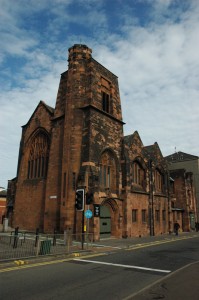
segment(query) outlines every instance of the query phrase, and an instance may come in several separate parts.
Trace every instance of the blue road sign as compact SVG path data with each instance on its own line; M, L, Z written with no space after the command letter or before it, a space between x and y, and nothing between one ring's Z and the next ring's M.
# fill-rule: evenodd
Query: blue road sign
M85 215L85 217L89 219L90 218L92 217L92 211L90 210L86 210Z

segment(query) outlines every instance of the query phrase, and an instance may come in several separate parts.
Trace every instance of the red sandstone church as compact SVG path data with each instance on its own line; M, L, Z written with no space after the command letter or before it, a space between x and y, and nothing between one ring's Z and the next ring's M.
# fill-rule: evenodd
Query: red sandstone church
M171 221L171 209L168 194L168 183L169 179L167 165L156 142L153 146L144 146L137 131L130 135L124 137L120 96L117 77L94 59L91 54L92 50L85 45L77 44L69 49L68 68L61 76L55 108L50 107L41 100L26 125L22 129L16 184L13 220L13 225L28 230L34 230L38 227L42 232L63 231L69 229L74 233L81 232L82 219L86 215L75 207L77 189L83 190L90 195L89 204L84 203L84 212L89 209L93 212L89 226L89 231L94 234L95 241L103 236L125 237L160 234L168 232ZM100 214L95 212L96 206Z

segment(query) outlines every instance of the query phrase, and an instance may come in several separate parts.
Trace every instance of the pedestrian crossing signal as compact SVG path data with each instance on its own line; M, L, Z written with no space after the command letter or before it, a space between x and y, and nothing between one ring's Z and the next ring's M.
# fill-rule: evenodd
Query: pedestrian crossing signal
M75 206L78 211L83 211L84 209L84 189L77 189L76 192Z

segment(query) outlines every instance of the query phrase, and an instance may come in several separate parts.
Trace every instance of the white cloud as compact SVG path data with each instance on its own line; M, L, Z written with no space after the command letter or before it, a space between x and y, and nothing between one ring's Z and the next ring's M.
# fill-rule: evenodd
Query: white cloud
M173 153L176 145L177 150L192 154L199 155L198 131L199 125L199 109L198 105L199 89L198 85L199 73L199 42L198 38L199 26L199 1L189 1L189 11L178 1L153 1L141 0L136 2L142 3L147 2L152 6L148 16L149 23L140 25L140 15L135 13L132 0L126 2L116 1L118 8L118 14L117 25L111 11L106 11L104 1L89 0L77 2L82 5L83 14L79 11L69 12L69 6L75 2L58 0L54 1L24 1L1 0L1 37L2 45L0 57L0 61L4 67L1 71L3 82L1 89L0 102L1 107L0 116L1 137L0 162L3 172L0 176L0 185L7 185L6 180L16 176L17 156L21 133L21 126L27 122L40 100L44 100L48 104L54 107L59 83L60 74L67 69L67 49L74 43L86 43L93 51L93 57L119 77L119 82L126 135L138 130L142 140L145 145L153 144L157 140L164 156ZM24 20L33 19L35 15L43 13L43 28L29 27ZM17 67L7 63L11 58L16 60L23 59ZM110 27L111 22L117 27L117 31ZM78 27L78 31L72 30L71 24Z

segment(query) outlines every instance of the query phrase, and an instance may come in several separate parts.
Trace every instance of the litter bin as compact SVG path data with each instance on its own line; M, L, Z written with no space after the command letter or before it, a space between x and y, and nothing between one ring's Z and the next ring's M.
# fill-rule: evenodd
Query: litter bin
M50 253L51 247L51 240L43 240L45 241L41 241L40 246L40 250L39 255L45 255Z

